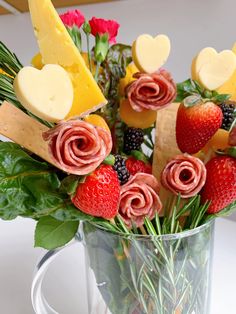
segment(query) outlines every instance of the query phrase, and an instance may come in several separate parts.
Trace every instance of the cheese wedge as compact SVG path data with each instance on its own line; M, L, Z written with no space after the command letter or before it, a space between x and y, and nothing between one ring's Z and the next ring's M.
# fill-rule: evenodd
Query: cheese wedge
M83 116L98 109L106 104L107 102L99 87L90 72L87 68L83 59L77 48L73 42L64 25L50 0L28 0L32 22L42 58L42 64L60 64L68 73L72 82L74 90L74 99L72 107L67 117L68 118L75 116Z
M0 107L0 134L6 137L35 154L39 156L43 159L52 164L55 165L49 153L48 148L48 143L44 141L42 137L42 133L47 131L50 129L33 118L24 113L24 112L8 102L4 102Z
M65 70L61 66L53 64L49 64L44 66L42 70L39 70L29 66L22 68L16 76L14 80L14 90L17 97L24 107L39 118L52 122L57 122L65 118L70 111L73 101L73 87L69 76Z

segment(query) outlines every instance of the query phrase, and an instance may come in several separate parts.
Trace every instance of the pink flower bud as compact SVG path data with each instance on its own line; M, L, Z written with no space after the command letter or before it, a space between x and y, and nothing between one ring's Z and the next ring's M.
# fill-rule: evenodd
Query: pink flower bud
M84 24L85 20L85 18L83 14L78 10L74 10L72 11L68 11L65 13L60 15L60 17L65 26L70 27L77 26L79 28Z
M94 17L89 21L89 23L91 28L91 32L96 38L96 34L97 35L101 36L105 34L108 34L108 37L109 43L116 43L116 37L118 33L118 30L120 26L115 20L107 20Z

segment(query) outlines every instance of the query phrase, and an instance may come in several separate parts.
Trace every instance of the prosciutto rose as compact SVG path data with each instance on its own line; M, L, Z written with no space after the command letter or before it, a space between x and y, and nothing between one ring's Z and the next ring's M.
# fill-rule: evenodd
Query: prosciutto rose
M167 164L162 173L161 179L163 186L172 192L177 195L180 193L182 198L188 198L193 196L197 194L202 188L205 183L206 179L206 170L205 166L201 160L197 158L190 155L185 154L183 155L178 155Z
M138 227L143 226L145 215L151 219L155 218L154 217L156 212L160 212L162 208L162 204L158 195L159 191L159 185L156 179L153 175L142 173L137 173L125 184L121 187L120 202L119 213L128 227L131 227L133 222Z
M95 170L109 154L111 151L112 145L112 141L110 133L99 127L97 127L87 122L78 119L59 123L57 126L44 133L43 136L44 140L49 142L49 151L59 168L71 174L80 175L85 175Z
M162 69L155 73L151 74L141 73L136 73L133 77L137 79L131 83L127 88L126 91L130 104L135 111L140 112L144 110L156 110L161 109L173 102L176 97L176 85L173 80L170 74L166 70Z

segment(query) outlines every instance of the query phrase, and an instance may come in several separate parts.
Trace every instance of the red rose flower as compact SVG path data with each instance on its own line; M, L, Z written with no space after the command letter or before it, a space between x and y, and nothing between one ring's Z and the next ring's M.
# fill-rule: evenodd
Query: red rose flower
M65 13L60 15L60 17L65 26L70 27L77 26L79 28L84 24L85 20L85 18L83 14L78 10L74 10L72 11L68 11Z
M89 21L89 23L91 28L91 32L96 38L96 34L97 35L101 36L105 34L108 34L108 37L109 43L116 43L116 37L118 33L118 30L120 26L115 20L107 20L94 17Z

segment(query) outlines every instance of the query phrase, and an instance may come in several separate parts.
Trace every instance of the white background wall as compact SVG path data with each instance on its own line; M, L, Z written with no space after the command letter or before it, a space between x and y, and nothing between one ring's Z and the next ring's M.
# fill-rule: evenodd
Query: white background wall
M110 3L82 6L80 8L88 18L93 16L116 19L121 25L118 41L130 44L140 33L149 33L153 35L160 33L165 33L171 38L172 46L172 51L167 66L177 81L183 80L189 77L191 60L200 49L207 46L212 46L219 50L231 48L236 40L236 0L231 0L126 0ZM10 223L0 221L0 259L1 263L0 276L0 295L1 313L12 314L28 314L33 313L30 303L29 296L32 269L37 257L41 254L41 250L37 250L32 248L33 232L33 225L26 220L21 219ZM0 40L13 50L24 64L29 64L32 56L37 52L37 45L33 35L29 14L23 14L19 16L0 16ZM236 310L230 311L226 313L233 314Z
M121 26L118 40L125 43L131 43L139 34L146 33L154 34L162 33L166 34L171 38L172 46L172 51L167 66L174 76L177 81L183 80L189 76L191 60L196 53L205 46L212 46L219 50L231 48L236 39L236 28L235 24L236 16L236 0L124 0L115 2L93 5L81 6L80 9L89 18L93 16L115 19L120 22ZM32 56L37 50L37 46L33 34L28 13L20 16L0 16L0 40L6 43L10 48L14 50L21 60L27 65L30 61Z

